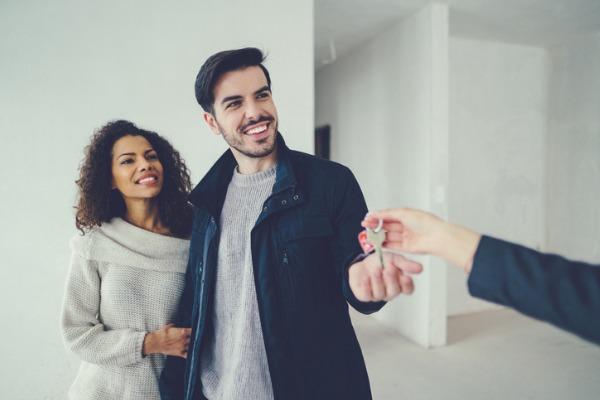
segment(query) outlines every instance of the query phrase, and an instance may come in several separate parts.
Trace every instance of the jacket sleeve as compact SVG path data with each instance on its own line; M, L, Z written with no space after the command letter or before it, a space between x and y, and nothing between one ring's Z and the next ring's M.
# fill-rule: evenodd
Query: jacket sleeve
M63 338L67 347L85 361L96 364L116 366L126 366L142 361L142 347L146 332L129 329L121 329L107 330L98 317L100 305L100 286L101 282L97 262L89 260L74 252L71 258L71 264L66 286L61 319L61 327Z
M159 387L162 400L175 400L183 399L185 394L184 387L187 364L187 360L181 357L167 356L162 373L159 379ZM191 327L192 310L194 297L195 282L192 263L188 260L184 290L181 297L176 320L176 325L182 327Z
M344 176L338 179L334 196L334 202L335 206L334 213L334 263L341 278L343 294L347 302L355 309L364 314L369 314L377 311L384 306L386 302L361 302L354 295L349 285L348 269L356 258L362 251L357 238L362 228L360 224L367 212L365 200L357 180L349 169L344 168Z
M489 237L483 236L476 252L471 273L468 280L469 291L474 296L503 305L509 306L528 316L548 322L560 328L578 335L585 339L600 344L600 272L600 266L579 262L570 261L560 256L540 253L534 250L518 245Z

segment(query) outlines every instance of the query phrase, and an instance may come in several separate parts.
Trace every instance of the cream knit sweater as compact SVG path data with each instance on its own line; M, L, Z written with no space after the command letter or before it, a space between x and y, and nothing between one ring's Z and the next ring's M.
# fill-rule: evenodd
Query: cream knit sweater
M184 285L189 241L161 235L147 231L130 224L119 218L110 221L84 235L78 235L71 240L72 253L71 266L66 286L61 322L62 333L67 347L82 359L80 370L69 392L69 398L78 400L97 399L149 400L160 399L158 382L165 356L156 354L142 357L142 346L145 334L173 321Z

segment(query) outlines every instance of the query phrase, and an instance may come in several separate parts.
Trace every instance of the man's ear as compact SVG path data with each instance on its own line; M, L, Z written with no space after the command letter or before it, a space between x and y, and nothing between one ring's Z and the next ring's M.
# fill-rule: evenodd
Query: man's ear
M214 134L219 135L221 134L220 129L214 116L214 115L208 112L204 112L203 116L204 120Z

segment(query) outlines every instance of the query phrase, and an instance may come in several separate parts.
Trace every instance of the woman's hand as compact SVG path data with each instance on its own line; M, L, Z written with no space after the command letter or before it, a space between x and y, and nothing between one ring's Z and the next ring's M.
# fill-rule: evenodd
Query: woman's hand
M372 212L366 216L362 223L364 227L374 228L381 218L383 222L383 228L386 232L386 239L382 246L410 253L434 255L463 268L468 273L471 269L474 255L480 240L481 235L466 228L449 223L430 213L418 210L406 208L398 208Z
M191 334L191 328L179 328L174 326L174 324L168 324L158 330L150 332L145 335L142 352L144 356L156 353L186 358Z

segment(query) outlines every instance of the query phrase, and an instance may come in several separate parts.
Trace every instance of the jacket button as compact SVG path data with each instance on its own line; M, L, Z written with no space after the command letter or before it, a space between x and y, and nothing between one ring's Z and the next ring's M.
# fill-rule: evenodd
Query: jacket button
M281 203L282 205L286 205L287 203L287 201L286 200L282 200Z
M297 194L293 196L293 200L297 201L299 198L299 194L298 196Z
M264 206L263 211L267 211L268 207L266 206Z

